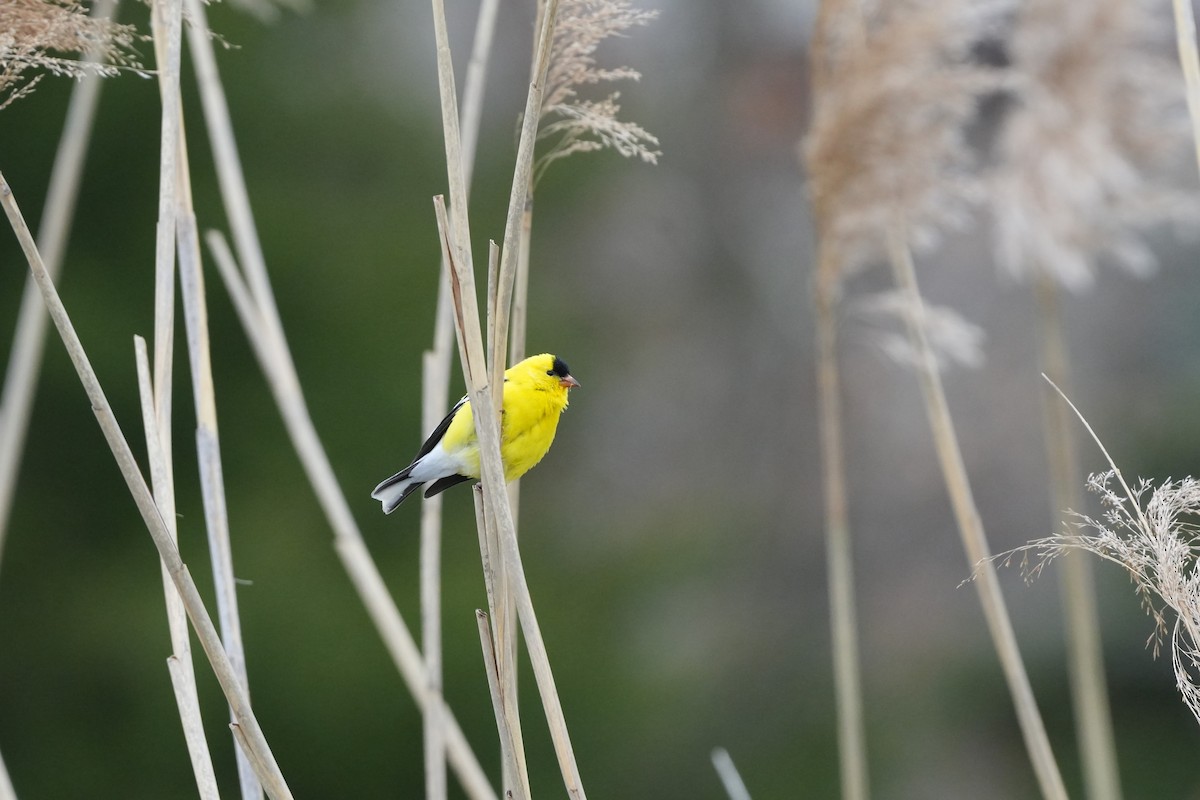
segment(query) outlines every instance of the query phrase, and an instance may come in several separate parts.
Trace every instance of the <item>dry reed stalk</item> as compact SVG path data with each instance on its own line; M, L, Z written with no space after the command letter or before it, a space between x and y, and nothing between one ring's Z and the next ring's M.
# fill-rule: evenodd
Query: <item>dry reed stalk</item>
M938 0L915 0L882 7L868 22L855 4L837 1L821 11L814 47L815 108L805 154L811 175L813 203L822 247L834 247L838 261L819 265L835 286L844 272L873 256L886 255L905 300L906 322L938 456L968 560L973 564L989 554L983 528L975 507L926 327L929 318L919 293L909 245L933 243L943 228L960 222L978 187L974 156L964 143L963 131L975 115L980 94L998 85L971 55L993 13L993 8L955 5ZM1065 789L1041 721L993 569L976 586L1009 689L1035 773L1044 798L1066 798Z
M1060 289L1080 290L1093 284L1099 262L1108 260L1134 274L1148 274L1155 264L1154 254L1142 239L1142 231L1165 221L1179 221L1195 215L1194 177L1181 189L1178 168L1190 147L1176 67L1162 51L1167 31L1158 4L1133 0L1102 0L1084 5L1032 0L1019 8L1010 46L1009 93L1013 101L1001 124L996 149L998 164L990 180L997 259L1005 270L1032 283L1039 312L1041 370L1065 386L1068 361L1059 304ZM1117 800L1122 794L1105 680L1099 620L1088 561L1077 555L1064 560L1062 592L1073 712L1087 795L1098 800ZM1078 507L1081 478L1068 410L1052 402L1043 408L1052 506L1057 511Z
M441 495L423 500L420 527L420 591L422 647L428 691L432 701L426 705L423 715L426 800L444 800L447 793L444 728L441 711L444 697L442 657L441 562ZM422 431L430 431L436 427L446 407L450 368L449 347L446 341L443 353L435 348L424 353L423 364Z
M0 756L0 800L17 800L16 792L9 775L2 756Z
M180 595L193 627L226 697L234 710L249 751L253 753L260 781L274 800L290 798L291 794L273 756L196 587L171 538L170 533L138 468L132 453L44 264L7 181L0 174L0 201L21 245L45 303L81 381L103 433L159 553Z
M475 292L474 272L471 257L452 62L442 1L433 0L434 28L438 59L438 71L453 225L448 221L442 197L435 197L435 211L445 260L450 267L461 360L469 391L480 450L486 516L494 516L510 590L515 596L517 614L525 635L536 680L568 795L576 799L585 797L563 712L523 569L505 484L499 444L499 413L492 396L501 386L488 386L488 371ZM523 209L523 193L530 181L537 124L528 117L540 107L527 98L510 205L509 221L514 219L512 208ZM548 65L558 0L548 0L540 24L535 65ZM504 306L505 285L511 285L512 256L503 255L498 280L498 306ZM529 98L540 97L545 72L536 74L530 85ZM507 324L494 326L496 337L507 336ZM491 375L504 374L492 364ZM491 345L493 354L504 351Z
M1049 800L1066 800L1067 795L1021 656L999 585L983 525L976 506L934 354L921 323L923 304L906 235L898 225L892 228L889 244L891 264L897 285L909 296L909 330L914 349L920 356L918 376L939 461L969 564L979 565L974 581L994 645L1002 667L1025 743L1043 797Z
M1187 104L1192 124L1192 130L1197 160L1200 165L1200 56L1197 51L1194 12L1190 0L1172 0L1176 31L1177 48L1181 67L1185 79Z
M441 574L440 561L443 496L423 498L420 524L422 621L422 644L431 691L441 695L443 687L441 660ZM423 354L422 434L432 431L441 420L448 402L452 355L451 339L453 332L447 265L440 263L432 348ZM479 12L462 100L464 179L469 192L474 165L483 102L486 72L498 10L498 0L483 0ZM437 800L445 796L445 747L440 710L442 702L428 704L424 720L426 800Z
M1081 553L1069 553L1064 557L1062 591L1076 733L1080 748L1087 796L1096 800L1120 800L1121 788L1111 714L1106 686L1099 618L1090 565ZM1060 510L1080 507L1082 477L1078 462L1078 449L1071 429L1068 409L1057 403L1044 403L1043 414L1052 508ZM1034 289L1039 305L1039 350L1043 372L1059 385L1067 385L1069 363L1060 307L1060 287L1047 275L1041 272L1035 279Z
M497 408L502 408L503 392L503 373L507 365L509 327L516 268L520 249L518 243L522 227L522 221L531 187L535 150L542 111L547 72L550 66L552 46L558 15L559 0L546 0L541 9L539 35L535 43L531 81L524 108L504 231L495 304L489 315L493 337L489 344L493 400Z
M182 208L179 198L186 182L187 170L179 81L181 55L182 3L166 0L152 4L151 21L162 104L159 212L156 234L154 340L154 375L152 379L145 341L139 337L135 339L140 393L154 498L174 545L178 544L171 436L173 393L173 367L176 233ZM215 774L201 718L185 610L164 561L162 567L165 599L173 651L168 667L198 788L204 798L218 797ZM237 675L245 688L244 674Z
M249 683L237 596L237 582L234 570L212 370L206 295L197 225L193 204L186 139L181 129L179 157L180 168L177 189L177 235L180 291L183 304L186 339L196 421L196 444L202 503L214 585L219 625L223 643L248 695ZM263 794L247 754L239 747L234 748L242 798L246 800L258 800Z
M503 306L510 316L508 352L510 364L525 358L531 233L533 220L534 190L538 178L552 162L573 153L613 148L626 157L636 157L655 164L659 140L636 124L618 119L617 91L598 104L578 100L579 88L620 80L638 80L641 74L632 68L598 69L594 54L603 39L621 35L632 27L648 24L659 12L634 10L629 0L607 0L603 2L564 1L556 12L556 23L545 72L545 86L538 104L539 125L551 124L537 134L537 140L559 137L540 159L536 159L526 186L516 234L516 251L509 290L512 299ZM500 641L499 650L512 664L516 662L518 647L515 626L508 625L509 635ZM519 516L520 480L508 484L509 502L516 530ZM504 238L506 255L511 257L513 213L511 193ZM530 72L532 82L542 73L539 42L535 44ZM539 0L535 29L542 31L548 0ZM504 617L510 620L515 613L511 598L503 606ZM515 699L518 685L514 671L507 689ZM489 345L495 358L504 348L496 348L489 334Z
M450 250L456 257L444 254L443 261L449 265L460 264L468 277L473 299L474 271L469 238L469 216L467 211L466 168L463 153L451 53L442 1L433 0L434 26L441 105L454 237ZM505 613L509 591L506 563L489 536L489 543L495 556L491 561L493 584L490 589L500 600L492 609L495 641L502 643L496 654L499 682L505 690L515 686L516 665L507 657L511 617ZM469 388L487 380L471 370L486 370L484 358L473 363L468 357L464 331L462 301L458 291L453 291L460 358ZM493 355L496 336L496 298L500 291L499 262L489 258L488 283L488 346ZM507 717L506 723L518 743L521 737L515 691L504 691L502 707ZM502 396L504 362L503 358L492 365L493 401L498 409ZM511 760L519 765L518 774L504 774L505 785L519 784L523 769L523 747L519 758L502 760L507 765ZM484 502L485 532L495 513L490 503ZM473 330L479 331L478 309L472 301L469 311L474 314ZM457 288L462 278L457 279L452 266L448 271L452 287ZM482 407L474 402L477 429L481 424Z
M174 259L178 256L179 280L184 302L186 335L197 426L196 439L203 506L222 642L248 698L249 688L237 603L221 464L198 237L192 200L189 161L183 122L179 79L182 50L182 0L174 0L165 6L157 2L151 10L163 108L162 147L171 151L161 158L160 220L156 242L156 265L155 402L167 471L166 482L171 492L167 518L174 520L170 427L173 401L171 387L174 341ZM235 756L243 800L258 800L263 794L247 753L235 745ZM188 663L178 671L185 677L192 670ZM186 628L177 625L184 635L186 646ZM177 647L177 658L184 660Z
M715 769L730 800L751 800L751 796L734 763L726 748L718 747L711 752L711 760Z
M505 784L510 787L505 794L514 800L524 800L530 796L527 774L523 768L523 762L516 760L516 754L520 753L523 760L523 751L508 724L511 716L507 711L502 688L499 681L494 643L486 613L476 610L477 622L483 654L487 679L503 755L505 761L504 768L506 773L519 776L518 780Z
M528 778L518 700L518 672L517 657L518 627L515 605L499 540L499 526L492 508L483 503L482 492L476 492L477 509L482 516L483 526L480 530L486 550L481 552L484 562L484 578L489 601L493 648L502 710L505 717L503 724L510 736L501 739L502 749L511 745L515 748L513 753L504 755L502 762L504 786L522 785L528 795ZM489 241L488 262L488 345L495 341L497 293L500 267L499 246L493 241ZM509 484L508 493L511 501L514 484ZM509 764L516 766L516 772L509 769ZM516 531L516 518L514 514L513 526Z
M208 240L226 286L271 389L301 463L335 535L336 552L407 686L421 710L439 702L449 761L467 794L474 800L492 800L496 796L452 713L442 700L428 696L425 664L409 629L392 600L364 542L313 425L286 341L253 217L225 96L217 69L202 2L187 0L189 19L196 21L189 29L189 42L194 59L206 126L213 150L222 198L243 269L238 267L222 237L210 233Z
M21 301L3 388L0 392L0 561L1 565L11 508L45 344L47 312L32 276L27 280ZM85 68L85 74L79 78L72 89L62 133L52 169L37 238L48 271L53 280L58 278L73 220L80 181L102 83L94 71ZM99 0L92 8L92 19L110 21L116 12L117 0ZM102 57L102 51L94 46L85 53L84 64L98 64Z
M457 326L463 351L463 365L479 441L484 498L497 509L494 517L499 529L500 544L535 677L568 796L582 800L585 796L547 654L528 587L509 508L499 444L498 414L492 405L484 364L484 350L473 275L454 255L463 250L461 239L467 232L454 233L460 240L457 247L450 242L451 230L442 197L437 195L434 200L443 255L450 264Z
M176 184L179 174L179 144L182 128L180 89L179 83L182 45L182 0L155 0L150 9L161 103L159 197L155 255L155 323L153 376L155 412L158 423L160 441L169 477L173 471L171 426L172 414L172 382L174 341L176 204Z
M488 606L490 628L485 663L489 658L496 672L496 686L492 690L494 697L493 711L497 716L497 728L503 732L500 738L502 765L502 787L508 792L520 790L529 795L529 780L517 692L515 649L503 672L497 643L507 640L516 641L516 612L503 568L504 558L499 538L497 519L485 505L482 484L475 484L473 488L474 505L480 545L481 561ZM514 606L504 617L501 606Z
M858 647L852 549L850 535L836 332L838 295L837 266L831 263L836 258L830 245L819 246L818 267L814 282L817 336L817 374L822 473L825 505L825 525L831 634L838 727L838 746L842 799L847 800L865 800L869 795L869 780Z
M202 502L213 577L218 617L223 643L248 695L249 683L237 596L237 581L234 570L211 362L206 296L197 228L189 187L184 193L179 222L180 287L183 300L187 341L197 423L196 442ZM262 797L262 791L246 753L236 747L235 754L242 797L246 800Z
M521 220L511 313L509 336L510 363L517 363L526 357L526 346L530 240L531 235L533 200L533 186L530 185ZM508 624L506 637L499 640L499 648L509 663L516 664L518 658L519 642L517 635L517 626ZM515 530L519 531L520 483L519 479L508 484L509 504ZM508 693L515 705L518 695L518 683L516 669L509 672ZM503 611L506 620L513 620L516 614L515 605L511 596L507 596Z
M213 800L219 797L211 756L204 732L191 654L186 612L165 565L161 564L166 608L173 654L166 660L199 794L203 800ZM141 336L134 336L138 384L151 482L156 504L162 513L163 521L177 547L178 537L175 522L173 487L170 482L170 473L161 444L153 399L154 395L146 342Z
M447 793L445 736L441 710L444 704L444 689L442 655L441 558L441 495L424 499L422 506L420 529L420 595L422 650L427 690L431 700L423 710L425 793L426 800L445 800ZM449 360L435 351L426 351L423 363L423 430L430 431L436 427L446 406L446 388L448 384Z
M495 293L489 293L488 326L488 348L494 404L503 412L503 374L508 362L508 341L515 279L522 250L528 251L527 241L523 248L519 241L525 228L522 223L532 188L532 173L546 77L549 67L559 0L539 0L536 30L540 32L534 43L530 85L525 105L504 230L502 257L498 265ZM502 558L499 563L500 604L494 613L497 666L505 702L516 714L518 691L517 655L519 647L515 623L515 601L510 592L505 562ZM519 499L519 483L507 489L514 534L517 529L517 517L511 501ZM518 739L520 735L518 716Z
M307 409L291 355L282 341L283 332L275 329L270 316L261 309L222 235L212 230L205 236L220 274L273 395L300 461L334 532L335 547L341 561L415 702L423 713L430 703L440 703L448 759L467 795L474 800L495 800L496 796L451 710L440 698L430 696L423 658L368 550L329 463Z
M496 670L496 680L494 712L500 714L496 725L504 732L500 739L502 760L502 786L509 790L519 787L529 796L529 779L518 705L515 693L516 681L512 678L503 683L496 648L497 637L508 634L497 623L497 605L511 598L511 594L501 594L496 568L503 560L495 518L486 515L481 484L474 484L473 497L491 629L489 640L490 651L485 653L485 659L490 658ZM509 619L516 619L514 610Z

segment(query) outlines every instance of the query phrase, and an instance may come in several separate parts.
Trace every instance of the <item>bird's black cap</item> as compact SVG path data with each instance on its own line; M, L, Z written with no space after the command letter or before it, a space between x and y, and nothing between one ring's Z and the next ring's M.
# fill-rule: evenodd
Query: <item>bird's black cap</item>
M561 359L556 357L553 364L552 372L559 377L563 378L569 375L570 371L568 365Z

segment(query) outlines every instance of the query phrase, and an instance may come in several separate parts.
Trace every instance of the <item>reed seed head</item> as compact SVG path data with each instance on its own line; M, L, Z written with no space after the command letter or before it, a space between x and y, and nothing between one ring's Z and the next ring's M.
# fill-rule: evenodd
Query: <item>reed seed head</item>
M78 0L3 0L0 4L0 109L33 91L44 75L49 74L78 78L88 74L113 76L122 68L140 68L132 51L136 35L132 26L117 24L109 20L90 17ZM81 59L89 55L95 61Z
M1011 39L1011 109L1004 119L997 143L998 163L990 184L997 261L1006 272L1019 277L1044 273L1071 290L1091 284L1097 260L1104 259L1138 275L1151 272L1156 260L1142 238L1147 227L1196 217L1195 171L1189 163L1191 136L1178 64L1174 61L1167 6L1142 0L1096 0L1084 3L1029 0L1018 9ZM1178 176L1188 179L1185 192Z
M619 92L613 91L600 100L582 99L578 93L584 87L624 80L639 81L641 74L628 66L608 69L598 67L595 54L600 43L613 36L623 36L632 28L646 25L657 16L657 12L635 9L629 0L560 0L543 101L538 139L548 144L535 167L535 178L540 177L550 163L576 153L612 149L625 157L636 158L648 163L657 163L659 140L635 122L620 119Z

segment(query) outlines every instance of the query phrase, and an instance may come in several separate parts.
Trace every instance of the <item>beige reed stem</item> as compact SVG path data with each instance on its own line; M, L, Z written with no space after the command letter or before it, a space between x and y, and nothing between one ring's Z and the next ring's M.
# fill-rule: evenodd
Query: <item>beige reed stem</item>
M253 217L227 103L218 72L202 0L188 0L189 44L193 55L205 121L214 156L222 198L242 267L238 266L222 237L210 234L208 241L228 290L270 386L301 463L335 535L335 547L340 559L411 694L422 711L432 703L440 704L448 759L468 796L474 800L493 800L495 794L458 724L441 699L429 697L425 665L411 633L395 605L369 553L312 422L284 334Z
M1101 632L1090 563L1085 553L1069 550L1062 555L1062 594L1076 734L1081 754L1086 795L1091 800L1121 800L1121 791L1118 763L1104 669ZM1078 461L1078 447L1074 436L1070 408L1047 397L1042 405L1052 505L1056 528L1066 510L1082 508L1083 499L1080 488L1084 483ZM1056 385L1069 388L1069 363L1061 310L1061 289L1043 270L1039 270L1033 286L1039 309L1039 343L1042 371Z
M35 280L88 396L103 433L163 561L180 595L190 620L221 687L234 712L238 727L255 759L259 779L272 798L283 800L292 796L282 775L195 585L175 545L145 482L70 319L47 272L7 181L0 174L0 200L25 254Z
M976 571L974 583L1009 689L1025 743L1042 795L1047 800L1066 800L1067 794L1034 697L1002 595L982 522L976 507L936 362L923 325L924 307L903 225L896 225L889 232L889 257L897 284L907 296L909 334L918 357L918 376L938 457L968 561Z
M47 313L36 283L30 276L23 292L3 387L0 391L0 567L21 457L28 429L45 340ZM57 280L73 221L79 186L103 79L89 72L75 82L68 104L65 122L52 168L37 237L38 246L51 279ZM97 0L90 15L96 19L109 19L115 15L117 0ZM97 50L93 47L83 56L86 63L95 63L100 59Z
M842 800L866 800L869 794L853 571L853 562L849 525L836 332L837 319L838 267L830 261L836 258L829 245L821 244L819 257L822 261L816 273L815 290L817 337L817 374L822 473L824 488L826 545L831 633L837 714Z
M457 325L464 355L463 360L480 448L481 467L485 500L494 505L501 548L539 692L569 797L582 800L585 796L544 642L526 579L509 508L499 444L498 416L493 405L484 365L484 350L473 275L454 257L463 250L461 240L454 246L450 239L451 230L442 198L437 196L435 205L444 256L450 264Z

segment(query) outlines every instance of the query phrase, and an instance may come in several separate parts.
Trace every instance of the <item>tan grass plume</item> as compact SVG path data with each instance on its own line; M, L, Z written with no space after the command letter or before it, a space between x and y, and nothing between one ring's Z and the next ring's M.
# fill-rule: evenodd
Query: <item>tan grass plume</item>
M89 73L112 77L122 68L140 69L133 50L137 36L133 27L90 17L78 0L4 0L0 5L0 109L31 92L46 73L77 78ZM92 51L98 56L95 64L82 61L82 55Z
M1155 623L1151 641L1156 655L1164 637L1169 631L1176 682L1186 704L1200 723L1200 523L1200 482L1190 476L1176 481L1169 479L1156 486L1144 479L1131 488L1126 485L1116 468L1088 477L1088 489L1099 496L1104 509L1099 519L1077 512L1069 530L1031 543L1028 548L1041 556L1027 571L1036 576L1050 561L1072 550L1085 550L1127 569L1142 604Z
M906 0L877 5L840 2L823 4L814 35L813 118L802 152L809 178L811 198L822 246L834 248L841 256L829 267L844 270L881 254L887 233L900 223L915 246L936 242L938 230L962 223L978 190L977 161L966 141L966 128L976 114L980 95L995 85L996 77L972 57L972 50L994 15L991 4L958 4L937 0Z
M997 261L1004 270L1019 277L1042 273L1073 290L1090 285L1098 257L1136 273L1147 273L1156 263L1142 236L1146 228L1161 222L1196 220L1195 175L1190 166L1191 136L1182 81L1172 55L1169 8L1146 0L1099 0L1083 3L1029 0L1019 8L1011 41L1012 66L1009 87L1014 104L1003 123L997 145L998 164L990 184ZM1187 180L1187 193L1180 190L1181 177Z
M535 178L540 177L550 163L576 153L612 149L624 157L637 158L646 163L657 163L659 140L635 122L620 119L619 92L613 91L598 101L582 98L579 93L585 87L625 80L638 81L642 74L630 67L600 68L594 56L600 43L611 37L623 35L632 28L646 25L658 16L658 11L637 10L629 0L561 0L559 8L542 106L538 140L547 144L535 168Z

